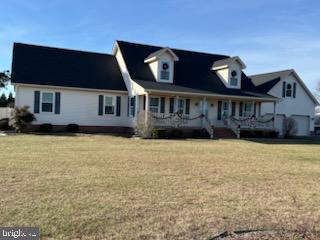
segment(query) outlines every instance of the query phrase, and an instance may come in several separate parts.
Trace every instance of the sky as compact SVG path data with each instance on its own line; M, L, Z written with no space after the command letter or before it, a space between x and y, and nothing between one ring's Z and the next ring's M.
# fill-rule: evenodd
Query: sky
M12 53L13 42L18 42L106 53L110 53L115 40L121 40L191 50L236 56L240 56L248 67L244 70L247 75L294 68L313 93L320 78L320 1L316 0L160 0L156 1L146 0L125 1L121 0L76 0L1 0L0 31L0 71L11 69ZM6 93L12 89L8 88Z

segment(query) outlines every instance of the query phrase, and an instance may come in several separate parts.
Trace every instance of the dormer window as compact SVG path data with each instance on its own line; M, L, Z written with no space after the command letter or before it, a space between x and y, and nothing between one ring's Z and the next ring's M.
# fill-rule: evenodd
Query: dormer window
M233 70L231 73L230 84L232 86L238 86L238 80L237 71Z
M214 62L212 68L225 85L227 88L240 89L241 87L241 82L242 70L246 68L246 66L240 58L236 56L237 57L233 57L221 59Z
M152 73L154 77L157 82L172 83L173 83L174 72L175 62L179 61L179 59L173 51L169 48L162 48L157 51L150 54L144 61L144 63L148 64Z
M168 80L170 79L170 75L169 64L168 62L162 62L161 67L160 76L161 80Z

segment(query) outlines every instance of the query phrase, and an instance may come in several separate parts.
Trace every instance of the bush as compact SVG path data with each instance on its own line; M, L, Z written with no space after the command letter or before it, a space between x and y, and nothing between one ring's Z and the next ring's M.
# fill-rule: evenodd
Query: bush
M170 135L172 138L182 138L183 136L183 131L180 129L172 129Z
M152 138L168 138L168 132L164 129L153 129L152 134Z
M30 108L27 106L25 106L20 108L18 107L14 108L13 113L12 111L12 116L9 121L9 125L13 127L16 131L17 132L23 132L26 127L26 126L36 120L36 119L33 113L31 113L28 109Z
M53 126L52 128L52 124L48 123L44 123L46 124L41 124L39 130L40 132L47 133L52 132Z
M298 128L297 129L297 124L296 120L290 117L283 119L283 129L284 137L290 137L294 136L297 132Z
M10 126L9 128L9 119L7 118L3 118L5 119L1 119L0 122L0 130L4 131L9 130Z
M145 122L145 111L140 111L137 117L137 123L135 127L135 134L143 138L151 138L153 135L154 126L153 125L153 119L150 113L146 113L148 114L148 120L149 121Z
M78 132L79 130L79 125L75 124L68 124L66 128L67 131L70 132Z

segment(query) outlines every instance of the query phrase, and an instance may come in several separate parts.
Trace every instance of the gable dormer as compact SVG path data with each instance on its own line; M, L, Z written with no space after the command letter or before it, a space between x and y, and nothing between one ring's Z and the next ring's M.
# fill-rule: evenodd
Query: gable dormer
M220 60L219 60L213 63L212 70L215 71L226 87L231 88L240 89L241 87L241 82L242 70L246 68L246 66L242 60L238 57L234 57L228 58Z
M173 83L174 69L174 62L178 61L179 59L173 51L169 48L163 48L149 55L144 61L147 65L148 64L157 82L172 83Z

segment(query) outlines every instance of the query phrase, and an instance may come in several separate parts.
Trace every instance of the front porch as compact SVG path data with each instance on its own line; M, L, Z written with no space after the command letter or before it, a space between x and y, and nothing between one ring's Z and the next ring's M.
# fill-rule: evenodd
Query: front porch
M135 117L143 112L144 117L143 120L156 128L167 129L167 128L188 129L205 129L211 138L215 138L215 129L224 128L230 129L238 139L241 135L241 131L274 131L275 127L274 122L276 111L276 101L271 99L258 99L234 97L193 96L187 95L177 95L159 94L147 94L137 96L134 102L135 110L131 106L128 111L134 111ZM274 117L269 117L261 116L261 102L274 102ZM134 119L137 121L137 117Z

